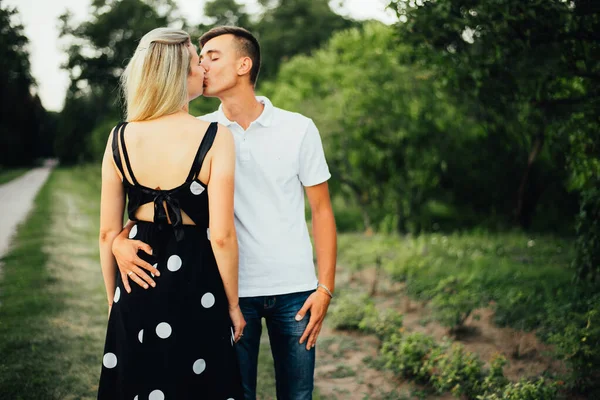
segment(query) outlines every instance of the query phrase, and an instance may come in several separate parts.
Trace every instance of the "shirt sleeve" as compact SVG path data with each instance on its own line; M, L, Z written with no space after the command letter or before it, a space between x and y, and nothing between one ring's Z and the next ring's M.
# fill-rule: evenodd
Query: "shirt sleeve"
M328 180L331 176L326 160L319 131L313 121L310 119L305 135L301 144L300 152L299 173L299 178L304 187L311 186L320 184Z

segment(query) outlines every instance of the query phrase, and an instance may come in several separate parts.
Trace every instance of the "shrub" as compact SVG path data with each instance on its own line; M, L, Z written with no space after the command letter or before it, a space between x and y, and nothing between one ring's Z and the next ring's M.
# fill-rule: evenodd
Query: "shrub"
M536 381L528 381L523 379L515 383L510 383L505 386L500 393L493 393L493 394L477 396L477 400L551 400L557 398L557 393L556 384L548 383L542 378L541 378Z
M559 357L567 361L571 369L571 373L569 385L581 391L590 390L598 390L600 386L600 305L597 301L598 296L589 301L589 309L582 313L569 313L567 322L563 317L557 323L565 323L564 329L551 335L549 339L550 343L554 344Z
M403 315L389 309L379 313L373 306L373 310L366 310L365 315L361 322L358 324L360 329L365 332L374 334L382 341L394 334L402 332L403 319Z
M335 329L346 330L359 330L361 321L367 316L376 312L372 300L366 295L359 295L348 293L341 296L332 304L330 312L328 314L328 319L329 321Z
M385 367L397 374L409 378L414 378L418 381L426 382L427 374L423 368L424 360L433 353L436 354L440 346L436 344L433 338L421 333L414 333L404 336L398 334L394 334L387 338L382 345L381 354L385 361Z
M450 350L438 358L435 369L436 373L431 376L430 382L438 393L450 392L455 396L459 397L464 395L471 399L480 392L481 387L481 383L484 378L483 363L475 353L465 352L463 346L458 344L451 345Z
M495 354L490 363L490 367L488 372L483 380L481 387L481 391L486 395L491 395L495 393L499 393L509 382L507 378L504 375L503 369L507 362L506 358L500 354Z
M444 326L448 327L451 332L456 332L464 327L464 323L474 309L480 306L480 298L479 293L462 280L452 276L440 281L434 292L435 294L432 299L430 305L433 309L434 317Z

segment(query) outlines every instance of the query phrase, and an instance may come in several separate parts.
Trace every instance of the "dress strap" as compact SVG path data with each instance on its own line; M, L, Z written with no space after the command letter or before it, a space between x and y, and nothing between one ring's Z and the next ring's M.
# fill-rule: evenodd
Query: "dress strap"
M122 126L119 133L122 152L123 152L123 157L125 160L127 171L134 185L139 185L139 184L136 179L133 172L128 155L127 149L125 144L124 135L125 127L128 123L126 121ZM125 177L124 175L124 179L126 179Z
M196 178L200 171L202 167L203 162L208 152L212 146L218 130L218 122L212 122L209 126L200 144L189 174L186 182L189 182Z
M122 176L125 180L125 176L122 163L121 155L119 149L118 138L119 130L122 126L126 124L126 122L119 122L116 126L113 131L112 144L112 149L114 162Z

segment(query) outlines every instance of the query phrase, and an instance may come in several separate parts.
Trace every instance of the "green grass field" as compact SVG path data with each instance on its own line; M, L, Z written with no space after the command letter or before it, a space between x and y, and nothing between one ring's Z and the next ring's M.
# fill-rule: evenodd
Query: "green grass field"
M10 182L10 181L15 179L26 173L29 170L25 168L7 169L0 168L0 185L6 183Z

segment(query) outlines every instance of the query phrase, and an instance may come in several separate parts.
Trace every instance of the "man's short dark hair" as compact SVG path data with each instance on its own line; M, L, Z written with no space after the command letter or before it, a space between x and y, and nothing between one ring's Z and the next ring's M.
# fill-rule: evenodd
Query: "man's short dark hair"
M220 26L211 29L202 35L199 40L201 48L210 40L216 37L228 34L232 34L234 36L241 54L248 57L252 60L253 64L250 74L250 80L253 85L256 83L260 69L261 58L260 53L260 46L258 41L254 35L244 28L233 26Z

